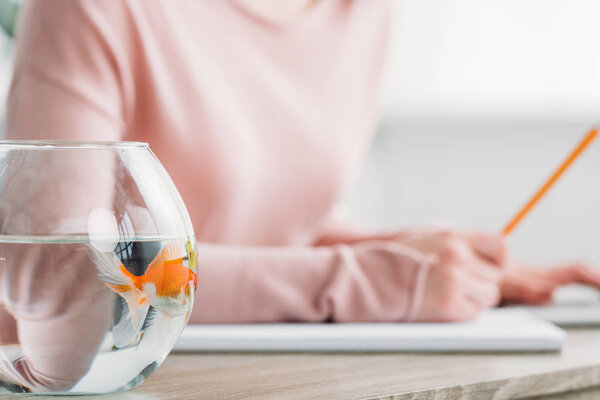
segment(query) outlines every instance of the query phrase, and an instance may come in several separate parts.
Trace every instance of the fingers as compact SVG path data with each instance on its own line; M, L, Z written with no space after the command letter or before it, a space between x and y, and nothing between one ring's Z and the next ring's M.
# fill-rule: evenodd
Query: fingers
M502 271L494 264L485 259L480 258L469 244L464 241L458 240L450 240L442 249L439 254L444 261L450 265L458 268L464 270L475 277L485 281L491 281L497 284L501 279L502 275Z
M473 276L470 276L465 279L465 287L464 287L466 298L481 309L487 309L496 306L500 303L501 297L500 288L498 282L494 280L481 279Z
M448 287L451 291L449 297L445 299L444 305L445 317L447 321L462 321L475 318L479 313L485 309L498 305L501 297L500 293L499 280L494 277L493 279L486 279L477 274L473 270L463 267L448 267L446 282ZM486 267L491 270L491 267Z
M433 233L429 232L414 234L398 240L403 244L417 249L422 252L439 254L443 257L444 255L439 253L446 253L452 258L460 258L464 256L468 253L497 266L502 266L506 263L507 257L507 247L505 242L501 235L479 232L466 232L455 230L444 230Z
M449 322L470 320L476 318L481 311L497 304L499 300L499 280L494 277L487 279L474 272L475 268L468 268L461 264L447 262L442 258L432 266L425 284L425 293L422 306L415 318L416 321L426 322L431 321L442 321ZM487 266L486 268L492 271L496 268Z
M455 289L460 292L458 300L454 302L453 309L449 310L453 320L464 320L473 317L482 310L498 305L501 299L500 284L502 277L502 270L496 265L490 262L488 257L483 259L474 250L468 241L456 239L450 240L440 253L443 260L447 263L446 268L450 269L449 278L455 285ZM498 244L498 240L488 240L489 244ZM478 242L483 246L487 238Z
M588 285L600 289L600 272L582 263L569 263L552 268L542 269L538 269L522 267L505 274L502 284L502 296L504 300L509 302L530 304L537 305L545 304L552 301L554 291L558 286L574 283L578 283Z
M507 259L508 251L506 243L504 239L501 235L482 232L468 232L464 234L466 240L478 256L498 266L503 266Z
M501 287L502 299L507 302L528 304L535 305L541 305L552 301L552 296L556 285L550 283L546 280L531 274L521 273L524 271L518 271L505 277Z
M474 276L485 281L489 281L498 284L502 279L503 275L503 271L495 265L487 262L481 261L478 259L476 259L464 266L469 270Z
M582 263L572 263L563 265L545 270L537 270L537 273L543 278L551 282L556 286L572 283L578 283L591 286L600 289L600 272Z

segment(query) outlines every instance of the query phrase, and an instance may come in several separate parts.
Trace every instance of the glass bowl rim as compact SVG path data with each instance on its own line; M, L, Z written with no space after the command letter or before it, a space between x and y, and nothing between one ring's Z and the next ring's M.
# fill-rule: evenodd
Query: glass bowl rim
M109 149L132 148L148 148L149 146L147 142L125 141L79 141L57 140L0 140L0 148L4 147L14 149L32 149L41 150L60 149L79 148L84 149L105 148Z

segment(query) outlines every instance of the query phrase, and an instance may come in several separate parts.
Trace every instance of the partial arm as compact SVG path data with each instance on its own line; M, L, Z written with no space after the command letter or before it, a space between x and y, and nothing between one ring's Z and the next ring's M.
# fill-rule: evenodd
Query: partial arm
M198 256L199 262L199 283L191 323L213 322L328 321L346 322L353 321L401 321L414 319L421 305L424 283L431 261L419 252L406 248L396 243L378 241L359 244L352 246L345 245L318 247L238 247L200 244Z

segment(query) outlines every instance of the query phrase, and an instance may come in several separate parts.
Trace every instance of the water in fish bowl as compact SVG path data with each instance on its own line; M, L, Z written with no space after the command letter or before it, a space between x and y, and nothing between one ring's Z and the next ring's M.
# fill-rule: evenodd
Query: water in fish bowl
M0 307L0 393L93 393L123 391L138 385L161 364L179 337L189 317L197 281L196 243L194 237L138 237L104 246L100 243L91 243L87 236L19 236L1 235L0 243L0 304L5 304L5 308Z

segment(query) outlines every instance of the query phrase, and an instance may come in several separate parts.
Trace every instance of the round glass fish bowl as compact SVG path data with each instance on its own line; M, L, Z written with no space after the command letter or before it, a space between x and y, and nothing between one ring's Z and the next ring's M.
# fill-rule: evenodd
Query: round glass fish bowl
M55 142L1 141L0 146L0 393L95 394L124 391L139 385L160 365L177 341L190 315L197 281L196 243L190 219L179 193L163 167L145 143L121 142Z

